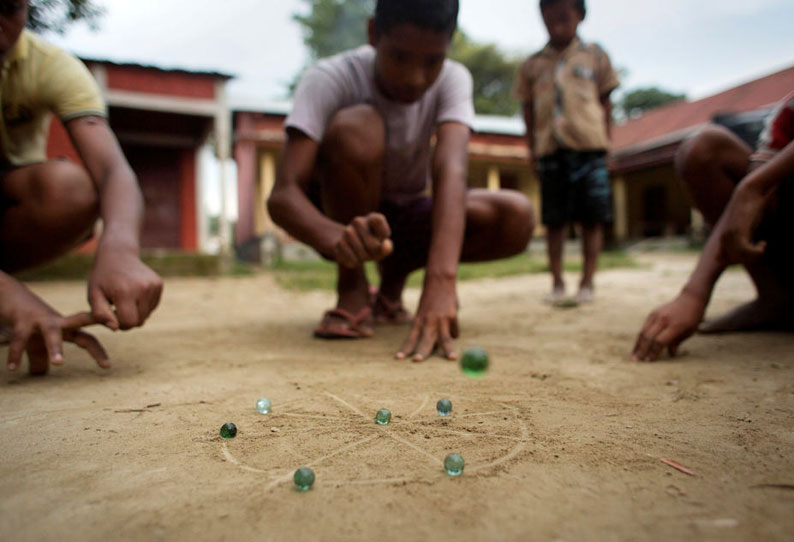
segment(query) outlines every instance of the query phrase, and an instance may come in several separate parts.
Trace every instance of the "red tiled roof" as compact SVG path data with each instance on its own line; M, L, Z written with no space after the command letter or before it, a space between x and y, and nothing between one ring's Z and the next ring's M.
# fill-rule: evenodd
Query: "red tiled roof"
M634 147L646 148L669 143L682 137L692 128L708 122L716 113L739 113L752 111L773 105L794 88L794 65L792 67L747 83L715 95L693 102L681 101L650 111L641 117L614 128L612 136L612 153L620 154ZM676 137L677 132L681 137Z

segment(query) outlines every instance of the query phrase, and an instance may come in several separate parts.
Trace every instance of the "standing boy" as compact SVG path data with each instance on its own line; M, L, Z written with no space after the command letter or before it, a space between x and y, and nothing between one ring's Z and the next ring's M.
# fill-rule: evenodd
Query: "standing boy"
M458 0L379 0L368 28L369 44L320 62L303 77L295 93L293 110L285 122L288 138L268 208L275 221L291 234L338 264L337 306L325 314L314 335L325 338L371 336L371 319L399 322L408 319L400 301L408 273L425 266L426 272L421 298L409 336L397 353L399 360L411 356L418 362L428 357L436 347L450 360L456 357L452 339L458 336L456 278L458 260L480 261L510 256L525 249L533 227L531 206L519 193L466 190L467 148L474 113L471 76L464 67L446 58L457 20ZM378 260L382 284L373 301L370 297L363 263ZM429 180L433 196L425 195Z
M696 206L714 228L693 273L679 295L675 299L653 311L647 319L636 341L632 357L638 361L655 361L665 349L674 356L680 344L698 330L712 333L744 330L794 328L794 288L792 284L794 223L794 91L779 104L769 117L755 152L729 130L716 126L708 126L681 146L676 158L677 171L687 184ZM710 322L701 323L715 284L722 273L730 264L742 263L756 286L757 298Z
M611 127L611 93L619 83L606 53L598 45L583 43L577 35L578 25L584 20L586 13L585 0L540 0L540 10L549 35L549 42L544 48L526 60L519 70L516 92L522 103L532 166L540 179L542 191L542 220L547 229L548 252L554 287L545 301L555 304L562 302L566 295L562 272L563 250L567 223L578 222L582 227L584 268L578 292L574 299L578 302L588 302L594 299L593 279L603 242L603 224L612 221L611 191L606 164L606 155Z
M95 322L116 330L141 326L158 304L162 288L161 279L139 259L139 231L143 215L143 203L136 179L106 121L106 109L96 84L85 66L75 58L24 30L28 9L28 0L1 0L0 5L0 61L2 65L0 131L0 332L9 346L7 367L12 371L19 366L23 352L27 350L31 373L45 373L49 364L63 364L62 340L70 341L87 350L101 367L109 367L107 356L96 339L80 329ZM97 217L104 223L88 285L88 298L92 312L63 317L9 274L44 263L71 250L91 235ZM45 154L48 128L52 112L60 117L86 169L67 161L48 161Z

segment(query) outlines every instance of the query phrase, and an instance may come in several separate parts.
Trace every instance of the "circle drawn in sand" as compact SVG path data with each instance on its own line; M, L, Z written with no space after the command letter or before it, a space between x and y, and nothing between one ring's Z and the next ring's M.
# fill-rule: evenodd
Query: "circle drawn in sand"
M361 396L348 400L328 392L283 406L284 412L276 408L268 417L249 428L232 442L223 442L222 451L223 457L243 470L265 476L268 480L265 491L290 481L297 467L311 467L317 474L316 487L328 486L384 484L431 481L444 477L443 458L451 452L460 453L466 460L466 476L493 469L520 455L529 441L527 426L516 407L493 401L477 400L477 411L468 408L465 398L454 399L457 412L447 418L439 416L429 395L377 401ZM373 414L381 407L389 407L395 416L389 425L377 425Z

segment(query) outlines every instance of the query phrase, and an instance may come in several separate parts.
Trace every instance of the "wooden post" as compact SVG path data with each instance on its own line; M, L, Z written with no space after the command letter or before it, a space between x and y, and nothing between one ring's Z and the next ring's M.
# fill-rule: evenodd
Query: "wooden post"
M618 176L613 179L613 190L614 236L617 241L625 241L628 237L628 212L627 189L625 178Z

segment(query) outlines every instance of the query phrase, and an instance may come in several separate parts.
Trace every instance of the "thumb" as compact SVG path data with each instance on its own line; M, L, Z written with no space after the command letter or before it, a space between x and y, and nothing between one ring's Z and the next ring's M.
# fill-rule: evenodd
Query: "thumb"
M105 326L114 331L119 330L119 324L108 300L99 288L93 287L89 293L89 301L92 311L92 315L96 322Z
M383 240L381 244L381 259L384 259L392 253L394 249L393 242L389 238Z

